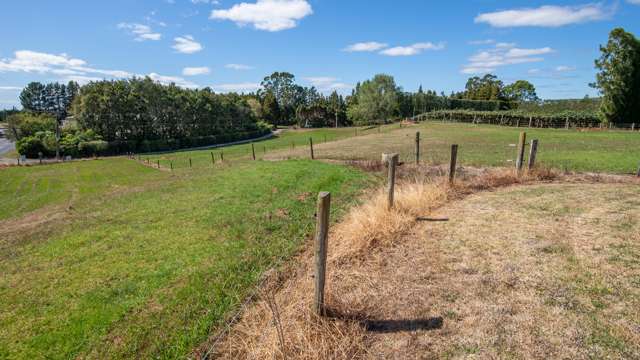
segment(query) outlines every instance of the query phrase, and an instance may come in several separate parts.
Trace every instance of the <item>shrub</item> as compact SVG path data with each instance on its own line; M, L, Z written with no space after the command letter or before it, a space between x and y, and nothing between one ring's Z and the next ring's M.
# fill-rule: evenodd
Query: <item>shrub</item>
M43 141L37 137L33 136L31 137L24 137L16 143L16 148L19 154L24 155L29 158L38 158L40 152L44 155L48 155L48 151L43 143Z
M91 141L80 142L78 145L78 151L82 156L105 155L109 155L109 143L105 141L101 140L95 140Z

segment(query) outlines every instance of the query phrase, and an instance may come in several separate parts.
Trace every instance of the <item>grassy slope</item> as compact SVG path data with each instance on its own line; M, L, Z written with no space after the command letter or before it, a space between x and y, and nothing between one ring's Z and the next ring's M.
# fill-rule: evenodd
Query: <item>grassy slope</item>
M315 146L328 142L344 139L358 135L378 133L378 128L361 127L357 128L328 128L308 130L300 130L294 131L286 130L274 138L258 142L254 144L257 159L263 158L266 150L267 154L275 150L291 149L293 145L297 149L304 149L305 154L309 154L309 138L313 139ZM141 155L143 161L147 159L154 165L160 159L161 166L169 168L172 160L174 168L189 168L189 160L191 157L193 167L212 167L211 153L213 152L217 163L220 159L221 152L225 161L251 160L252 154L250 143L216 149L178 152L156 155ZM385 133L396 129L398 125L386 125L381 127L380 132Z
M320 158L337 159L379 159L382 152L398 152L405 161L412 161L414 157L415 131L421 131L421 144L422 160L431 164L442 164L448 162L451 144L459 144L458 162L464 165L485 166L513 166L516 155L516 145L520 131L526 131L529 139L539 139L538 162L547 166L576 171L589 171L619 173L628 173L635 172L640 158L640 133L625 131L607 131L581 132L556 129L521 129L488 125L480 125L428 122L393 131L387 134L366 136L318 145L316 149L316 156ZM279 153L269 154L268 157L278 157L289 156L289 151L283 151ZM299 157L308 157L305 149L293 153Z
M38 356L57 358L83 357L104 358L156 357L167 358L182 357L207 336L229 310L238 304L263 271L273 265L275 260L294 251L313 228L314 194L321 189L334 192L334 213L344 209L370 178L352 169L310 161L238 163L222 172L220 167L206 172L182 170L171 174L150 169L124 159L102 160L2 171L2 178L18 191L0 193L0 201L9 203L13 193L24 199L32 199L33 189L52 183L57 190L42 199L26 200L30 205L15 211L63 202L78 188L83 201L75 201L66 224L49 223L34 233L27 232L13 247L0 246L0 296L3 300L0 308L0 357L28 358ZM112 177L114 171L125 178ZM121 191L109 192L119 186ZM39 172L30 176L29 171Z

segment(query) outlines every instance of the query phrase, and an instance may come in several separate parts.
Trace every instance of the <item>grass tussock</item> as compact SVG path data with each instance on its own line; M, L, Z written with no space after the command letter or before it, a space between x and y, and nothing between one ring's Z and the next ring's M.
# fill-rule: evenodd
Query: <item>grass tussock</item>
M228 335L220 341L206 343L196 352L195 357L209 356L232 359L241 358L264 359L347 359L376 357L367 346L367 331L373 328L395 325L383 324L370 316L376 313L374 302L370 302L373 292L384 292L371 278L365 267L359 265L373 258L384 258L386 249L399 245L419 220L427 219L433 211L450 201L480 191L517 184L554 179L556 174L545 169L517 176L513 170L499 169L484 170L477 174L463 173L460 180L451 186L441 177L429 178L418 172L416 167L405 165L399 175L400 180L396 187L394 208L388 210L384 188L376 191L369 200L351 210L342 221L331 229L329 241L327 304L328 317L320 318L311 313L313 288L313 249L308 249L283 272L290 276L272 276L270 281L261 290L260 299L246 309L241 319L233 326ZM421 322L427 324L437 324L442 319L429 319ZM424 326L420 322L410 326Z

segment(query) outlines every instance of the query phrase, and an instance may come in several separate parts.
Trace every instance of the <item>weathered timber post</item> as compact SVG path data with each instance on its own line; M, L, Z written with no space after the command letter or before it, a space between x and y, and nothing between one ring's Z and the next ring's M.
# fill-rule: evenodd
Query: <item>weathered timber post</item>
M173 170L173 161L170 161L170 168L172 172Z
M635 129L635 123L632 123L631 130L632 131L636 130Z
M220 159L221 157L221 162L224 162L224 158L223 151L221 148Z
M458 146L457 144L452 144L451 147L450 165L449 170L449 185L453 185L455 179L456 169L457 158Z
M520 118L517 118L516 127L519 128L520 126Z
M567 117L565 123L565 129L568 130L570 126L569 119L569 117Z
M251 143L252 157L253 160L256 160L255 151L254 143Z
M330 199L331 197L329 192L320 192L318 196L317 207L317 219L315 237L315 281L314 304L314 312L319 316L325 315L324 298L324 293L326 274L326 264L328 241L328 232L330 209Z
M521 132L520 134L518 146L518 151L516 164L516 168L519 173L522 169L524 164L524 160L526 136L526 132Z
M532 119L533 121L532 116L530 116L529 123L528 127L531 128L532 124Z
M210 152L212 163L212 165L215 165L215 157L213 152Z
M538 146L538 140L534 138L531 142L529 158L528 159L528 170L532 170L534 168L535 164Z
M416 150L416 164L419 164L420 160L420 132L416 132L415 144Z
M43 158L43 154L42 152L38 152L39 162L39 164L42 164Z
M327 141L327 138L325 133L324 138L324 143L328 142Z
M159 170L160 166L160 160L157 160L157 167Z
M263 148L263 154L266 154L266 145L264 145Z
M387 208L389 209L393 208L394 201L395 181L396 168L398 163L399 157L398 153L393 153L389 154L383 154L382 157L383 163L386 163L388 167L387 188Z
M637 177L640 177L640 164L637 171L637 175L636 173Z
M315 157L314 156L313 141L312 138L309 138L310 154L312 161Z

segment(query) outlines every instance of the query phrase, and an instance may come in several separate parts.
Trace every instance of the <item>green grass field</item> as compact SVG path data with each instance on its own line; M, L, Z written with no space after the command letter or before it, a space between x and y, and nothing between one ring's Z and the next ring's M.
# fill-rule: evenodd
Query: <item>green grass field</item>
M0 232L0 324L0 358L179 358L185 356L214 330L228 312L241 302L263 272L296 251L313 230L315 196L320 189L333 192L333 219L355 200L358 190L370 183L371 177L350 168L309 161L239 163L206 171L185 171L171 173L152 169L127 159L116 158L37 167L0 169L3 190L0 194L4 219ZM63 218L25 228L20 215L35 209L45 214L48 210L64 214Z
M262 273L296 251L313 230L315 195L320 190L332 191L334 220L357 199L360 190L379 181L376 177L348 167L306 160L278 161L251 161L251 145L245 144L220 149L147 155L152 164L159 160L164 170L173 162L174 172L155 169L122 157L39 166L0 169L0 318L0 358L182 358L211 334L254 286ZM459 161L464 165L512 166L519 129L483 125L428 123L400 128L397 124L357 131L352 128L287 131L272 139L255 143L257 159L308 158L308 137L313 137L317 159L379 159L382 152L400 152L405 162L413 159L415 133L420 130L422 161L431 164L447 163L450 143L460 144ZM539 161L545 165L569 170L633 173L640 158L640 132L584 132L542 129L526 129L530 138L540 139ZM211 164L211 151L216 155L216 165ZM226 162L218 161L223 150Z
M520 131L526 131L528 139L539 139L538 163L553 168L582 172L587 171L625 174L636 173L640 159L640 132L620 131L601 131L581 132L573 130L555 129L534 129L455 123L427 122L401 128L396 125L394 130L380 135L374 132L370 134L314 146L316 158L346 160L351 159L378 160L382 152L398 152L404 161L413 161L415 157L415 132L421 131L421 158L424 164L448 164L451 144L459 144L458 161L460 165L483 166L514 166L517 150L516 146ZM267 158L308 158L308 148L294 150L284 150L267 154Z
M386 125L379 128L374 127L328 128L308 130L286 131L271 139L254 143L256 158L261 159L271 152L286 149L304 149L308 155L309 141L311 137L315 146L325 143L362 135L379 133L384 134L394 131L398 125ZM162 154L140 154L142 161L149 159L150 164L156 164L159 159L161 167L169 168L172 162L174 169L189 168L189 159L191 159L193 168L202 167L212 167L211 153L213 153L217 163L223 155L225 161L240 161L252 159L252 153L251 144L242 144L222 148L205 150L185 151Z

